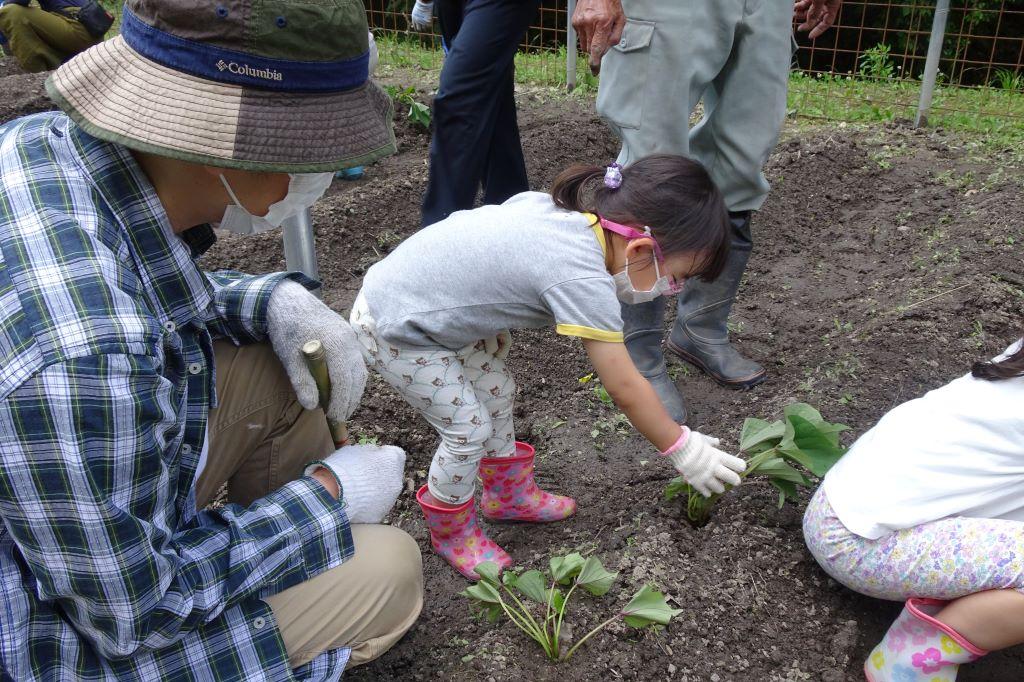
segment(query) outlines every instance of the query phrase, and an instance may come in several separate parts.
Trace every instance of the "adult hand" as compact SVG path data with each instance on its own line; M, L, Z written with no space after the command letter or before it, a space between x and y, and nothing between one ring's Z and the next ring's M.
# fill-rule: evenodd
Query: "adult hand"
M298 283L285 279L274 288L268 306L268 333L273 349L283 364L301 405L307 409L316 409L319 405L319 395L316 384L301 353L302 346L310 340L319 339L325 351L331 387L330 402L326 411L327 416L336 421L346 421L358 405L367 381L367 370L354 332L346 321Z
M425 2L422 0L416 0L415 4L410 16L410 23L413 28L418 31L426 31L430 30L432 24L433 10L433 1L429 0Z
M353 445L342 447L324 459L310 463L305 470L305 475L311 475L321 467L329 470L336 476L341 488L341 498L347 505L346 512L351 523L379 523L393 506L403 488L405 453L402 449L394 446Z
M746 462L717 448L720 440L683 428L688 431L682 445L675 444L667 451L659 453L668 457L685 481L704 496L709 498L712 493L723 493L726 485L736 486L741 482L740 475L746 468Z
M838 16L843 0L796 0L794 7L794 18L801 23L797 27L798 31L805 32L810 31L808 38L813 40L821 35L831 27Z
M494 337L484 340L486 352L502 360L506 359L509 353L511 344L511 336L509 330L503 330Z
M589 54L589 63L591 71L595 76L599 73L601 60L608 49L619 41L626 22L620 0L579 0L572 17L572 24L578 35L580 49Z

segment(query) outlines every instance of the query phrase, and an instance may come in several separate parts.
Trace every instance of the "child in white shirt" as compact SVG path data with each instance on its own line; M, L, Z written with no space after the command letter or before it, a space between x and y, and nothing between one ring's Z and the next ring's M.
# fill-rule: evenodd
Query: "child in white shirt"
M814 557L833 578L856 591L879 598L907 601L903 612L864 665L868 681L947 682L955 679L959 664L971 662L990 650L1024 642L1024 349L1021 340L995 361L975 364L972 373L893 409L859 440L828 474L808 507L804 520L805 539Z

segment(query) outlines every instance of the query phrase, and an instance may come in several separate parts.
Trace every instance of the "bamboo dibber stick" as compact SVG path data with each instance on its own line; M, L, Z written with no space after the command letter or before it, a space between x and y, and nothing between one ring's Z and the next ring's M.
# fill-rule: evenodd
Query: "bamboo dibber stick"
M326 412L330 401L331 386L325 351L320 340L314 339L304 344L301 350L306 363L318 389L320 407ZM336 448L346 444L348 437L347 424L343 421L337 421L327 416L328 426Z

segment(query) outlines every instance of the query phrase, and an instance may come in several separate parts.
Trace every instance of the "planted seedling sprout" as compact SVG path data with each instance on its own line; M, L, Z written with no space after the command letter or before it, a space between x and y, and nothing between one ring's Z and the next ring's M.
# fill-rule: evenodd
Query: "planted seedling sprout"
M661 593L647 585L640 589L624 607L584 635L564 652L563 626L570 601L581 590L598 597L606 595L619 574L608 572L597 558L573 553L550 558L548 571L530 570L520 573L508 569L499 576L498 566L490 561L475 566L481 581L460 593L471 599L491 623L504 616L541 646L548 658L555 662L567 660L589 639L615 621L621 620L629 627L642 628L653 625L665 625L680 611L669 607Z
M846 452L839 444L839 433L850 428L846 425L830 423L824 420L816 409L804 403L795 403L784 407L784 419L770 422L754 418L746 418L741 434L740 451L749 456L746 470L741 476L745 478L753 475L764 476L779 492L778 505L781 509L786 500L797 500L797 486L811 486L811 481L798 466L818 477L823 476ZM702 526L709 520L712 509L722 495L716 494L706 498L692 488L679 476L670 482L665 491L667 501L685 493L687 497L687 517L694 526Z

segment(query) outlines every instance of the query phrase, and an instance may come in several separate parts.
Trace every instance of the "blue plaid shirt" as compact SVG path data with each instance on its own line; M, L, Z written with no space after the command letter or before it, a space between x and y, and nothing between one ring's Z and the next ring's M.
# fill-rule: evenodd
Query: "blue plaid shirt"
M47 112L0 125L0 521L0 680L338 680L349 655L347 648L328 652L293 671L270 608L261 600L344 562L353 552L349 524L341 506L312 478L294 480L250 506L196 511L193 482L210 411L216 404L211 337L224 336L242 345L264 339L269 293L285 273L256 277L233 273L204 274L195 266L193 246L213 240L206 226L189 230L187 241L175 236L154 190L126 148L90 137L63 114Z

